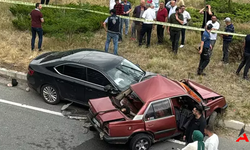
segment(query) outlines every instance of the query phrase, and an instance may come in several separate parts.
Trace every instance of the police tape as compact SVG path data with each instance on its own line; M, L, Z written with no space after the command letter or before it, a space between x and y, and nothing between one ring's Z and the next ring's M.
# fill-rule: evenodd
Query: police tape
M160 25L173 27L185 29L197 31L202 31L206 30L204 28L200 28L188 26L173 24L164 22L154 21L147 20L139 18L124 16L118 15L120 18L127 19L135 21L146 22L150 22L154 24ZM94 13L108 16L110 15L109 13L105 13L103 12L86 9L80 8L66 7L62 6L50 5L44 5L43 7L59 9L76 10L84 11ZM18 1L4 0L0 0L0 2L4 3L15 4L30 6L35 6L35 3L27 2ZM226 32L215 30L210 31L213 33L215 33L229 35L244 37L246 36L245 34L241 34L235 33Z

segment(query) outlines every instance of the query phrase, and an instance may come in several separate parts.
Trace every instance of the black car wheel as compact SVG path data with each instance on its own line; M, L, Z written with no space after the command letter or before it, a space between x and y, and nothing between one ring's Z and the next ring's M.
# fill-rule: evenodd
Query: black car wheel
M43 98L46 103L52 104L55 105L53 104L58 104L60 100L59 97L59 95L57 89L52 86L47 84L47 85L42 86L41 90L41 94Z
M131 139L130 144L130 149L133 150L147 150L149 149L151 145L151 141L152 141L149 135L145 134L138 134L136 135Z
M218 123L217 114L217 113L215 110L211 115L209 119L209 124L208 122L209 126L210 126L214 128Z

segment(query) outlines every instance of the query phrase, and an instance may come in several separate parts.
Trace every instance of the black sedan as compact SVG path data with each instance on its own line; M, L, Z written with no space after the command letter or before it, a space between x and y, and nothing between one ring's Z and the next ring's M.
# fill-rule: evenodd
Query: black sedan
M29 65L27 77L28 85L42 95L43 99L50 104L57 104L61 100L66 100L86 105L88 105L88 100L90 99L113 95L115 95L127 89L130 85L141 81L149 76L154 75L153 73L145 72L136 65L122 57L101 51L89 49L78 49L62 52L51 52L45 53L35 58Z

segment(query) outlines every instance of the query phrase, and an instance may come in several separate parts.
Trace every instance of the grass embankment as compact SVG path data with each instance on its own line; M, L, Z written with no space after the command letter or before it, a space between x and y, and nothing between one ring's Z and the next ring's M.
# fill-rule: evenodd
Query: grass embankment
M208 75L204 77L196 76L196 72L199 61L199 55L196 48L199 46L200 40L200 32L187 31L186 44L184 48L180 49L177 56L174 56L171 52L171 45L169 39L169 35L165 34L166 44L159 46L157 44L156 27L152 34L151 47L146 49L144 45L139 49L138 43L130 41L129 37L124 39L124 42L121 43L118 50L119 54L135 63L139 63L144 70L165 74L169 77L178 80L185 78L189 78L210 88L225 96L229 106L227 110L226 117L228 119L234 119L246 122L250 122L250 106L249 95L250 85L248 81L245 81L235 75L235 71L239 63L231 63L228 65L224 65L220 63L222 55L222 40L219 38L214 49L213 55L209 64L205 71ZM39 54L38 52L31 53L30 48L30 43L31 35L29 31L22 32L15 29L12 24L13 17L9 11L9 4L0 4L0 37L1 41L0 46L0 62L1 66L20 71L26 72L28 64L31 60L33 58ZM47 51L64 50L79 48L87 48L104 49L104 46L106 38L106 34L103 30L99 30L90 37L87 37L80 34L74 36L75 39L73 44L68 44L67 42L53 38L44 37L43 52ZM202 7L202 0L197 1L187 0L186 2L187 6ZM100 1L86 0L95 4L104 4L108 7L108 1ZM248 28L247 23L241 24L234 23L236 30L239 28ZM111 43L111 50L113 47ZM55 1L51 1L52 4Z

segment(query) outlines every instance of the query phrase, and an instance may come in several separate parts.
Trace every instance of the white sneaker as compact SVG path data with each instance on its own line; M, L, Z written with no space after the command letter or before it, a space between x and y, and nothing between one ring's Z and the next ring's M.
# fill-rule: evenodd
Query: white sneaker
M183 48L184 46L185 45L180 45L180 48Z

